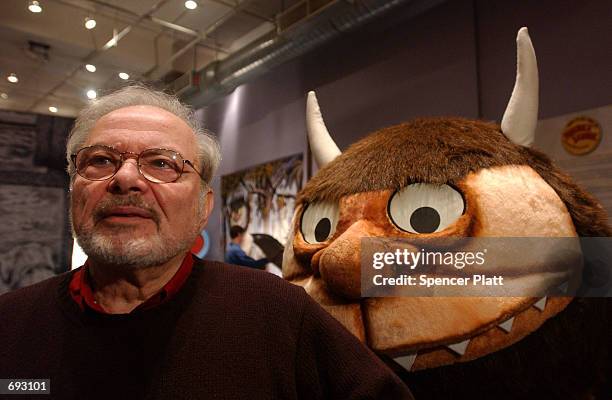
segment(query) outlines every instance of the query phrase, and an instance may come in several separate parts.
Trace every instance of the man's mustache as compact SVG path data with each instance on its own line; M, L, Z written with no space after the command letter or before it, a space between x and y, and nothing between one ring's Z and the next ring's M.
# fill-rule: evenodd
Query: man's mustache
M126 196L113 196L102 200L98 203L93 211L93 218L95 223L96 223L108 216L112 214L112 209L119 207L126 207L126 206L138 208L149 214L155 223L159 226L160 218L156 210L145 202L139 194L130 194Z

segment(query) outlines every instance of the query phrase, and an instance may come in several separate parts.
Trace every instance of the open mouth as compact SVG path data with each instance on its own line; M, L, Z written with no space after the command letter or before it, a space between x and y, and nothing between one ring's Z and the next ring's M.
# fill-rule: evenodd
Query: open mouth
M393 360L409 372L473 360L512 345L540 327L544 322L564 309L571 302L571 297L556 297L563 292L559 292L553 297L532 298L528 297L516 298L418 298L372 298L353 301L340 298L331 293L320 278L310 277L293 282L304 287L311 296L350 331L375 352ZM439 318L443 318L447 323L442 323Z

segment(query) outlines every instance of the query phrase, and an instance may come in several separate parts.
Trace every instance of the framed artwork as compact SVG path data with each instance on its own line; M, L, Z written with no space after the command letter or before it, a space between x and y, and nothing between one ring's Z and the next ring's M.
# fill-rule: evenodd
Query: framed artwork
M221 177L221 186L224 250L230 240L229 231L231 226L238 225L246 229L247 235L242 246L244 251L255 259L267 257L277 269L271 271L279 274L282 267L282 254L290 228L295 205L296 196L302 186L303 176L303 157L301 153L265 163Z

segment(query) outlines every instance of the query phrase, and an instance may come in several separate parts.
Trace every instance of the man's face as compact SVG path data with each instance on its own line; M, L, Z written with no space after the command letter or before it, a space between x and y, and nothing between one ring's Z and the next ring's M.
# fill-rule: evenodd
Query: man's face
M200 177L191 167L185 166L184 172L176 182L162 184L150 182L139 173L135 157L126 161L112 178L101 181L90 181L77 174L72 184L71 213L73 229L79 243L90 258L108 264L141 267L159 265L187 251L205 225L212 206L212 193L202 194ZM199 168L196 156L196 143L193 133L186 123L176 116L162 109L150 106L131 106L113 111L98 120L83 146L100 145L110 146L121 152L132 152L138 154L146 149L161 148L176 151Z

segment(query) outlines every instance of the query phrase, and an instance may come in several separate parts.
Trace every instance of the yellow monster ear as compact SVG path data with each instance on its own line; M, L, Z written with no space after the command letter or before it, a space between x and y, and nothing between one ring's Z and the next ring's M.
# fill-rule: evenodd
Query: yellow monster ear
M506 137L516 144L524 146L531 146L535 137L535 132L538 116L539 91L538 70L535 52L530 39L527 28L524 27L519 30L517 37L517 71L515 85L510 99L502 119L501 128Z
M307 97L306 116L307 130L308 138L312 153L319 168L323 167L342 153L341 152L331 137L325 125L318 103L315 92L310 90Z

